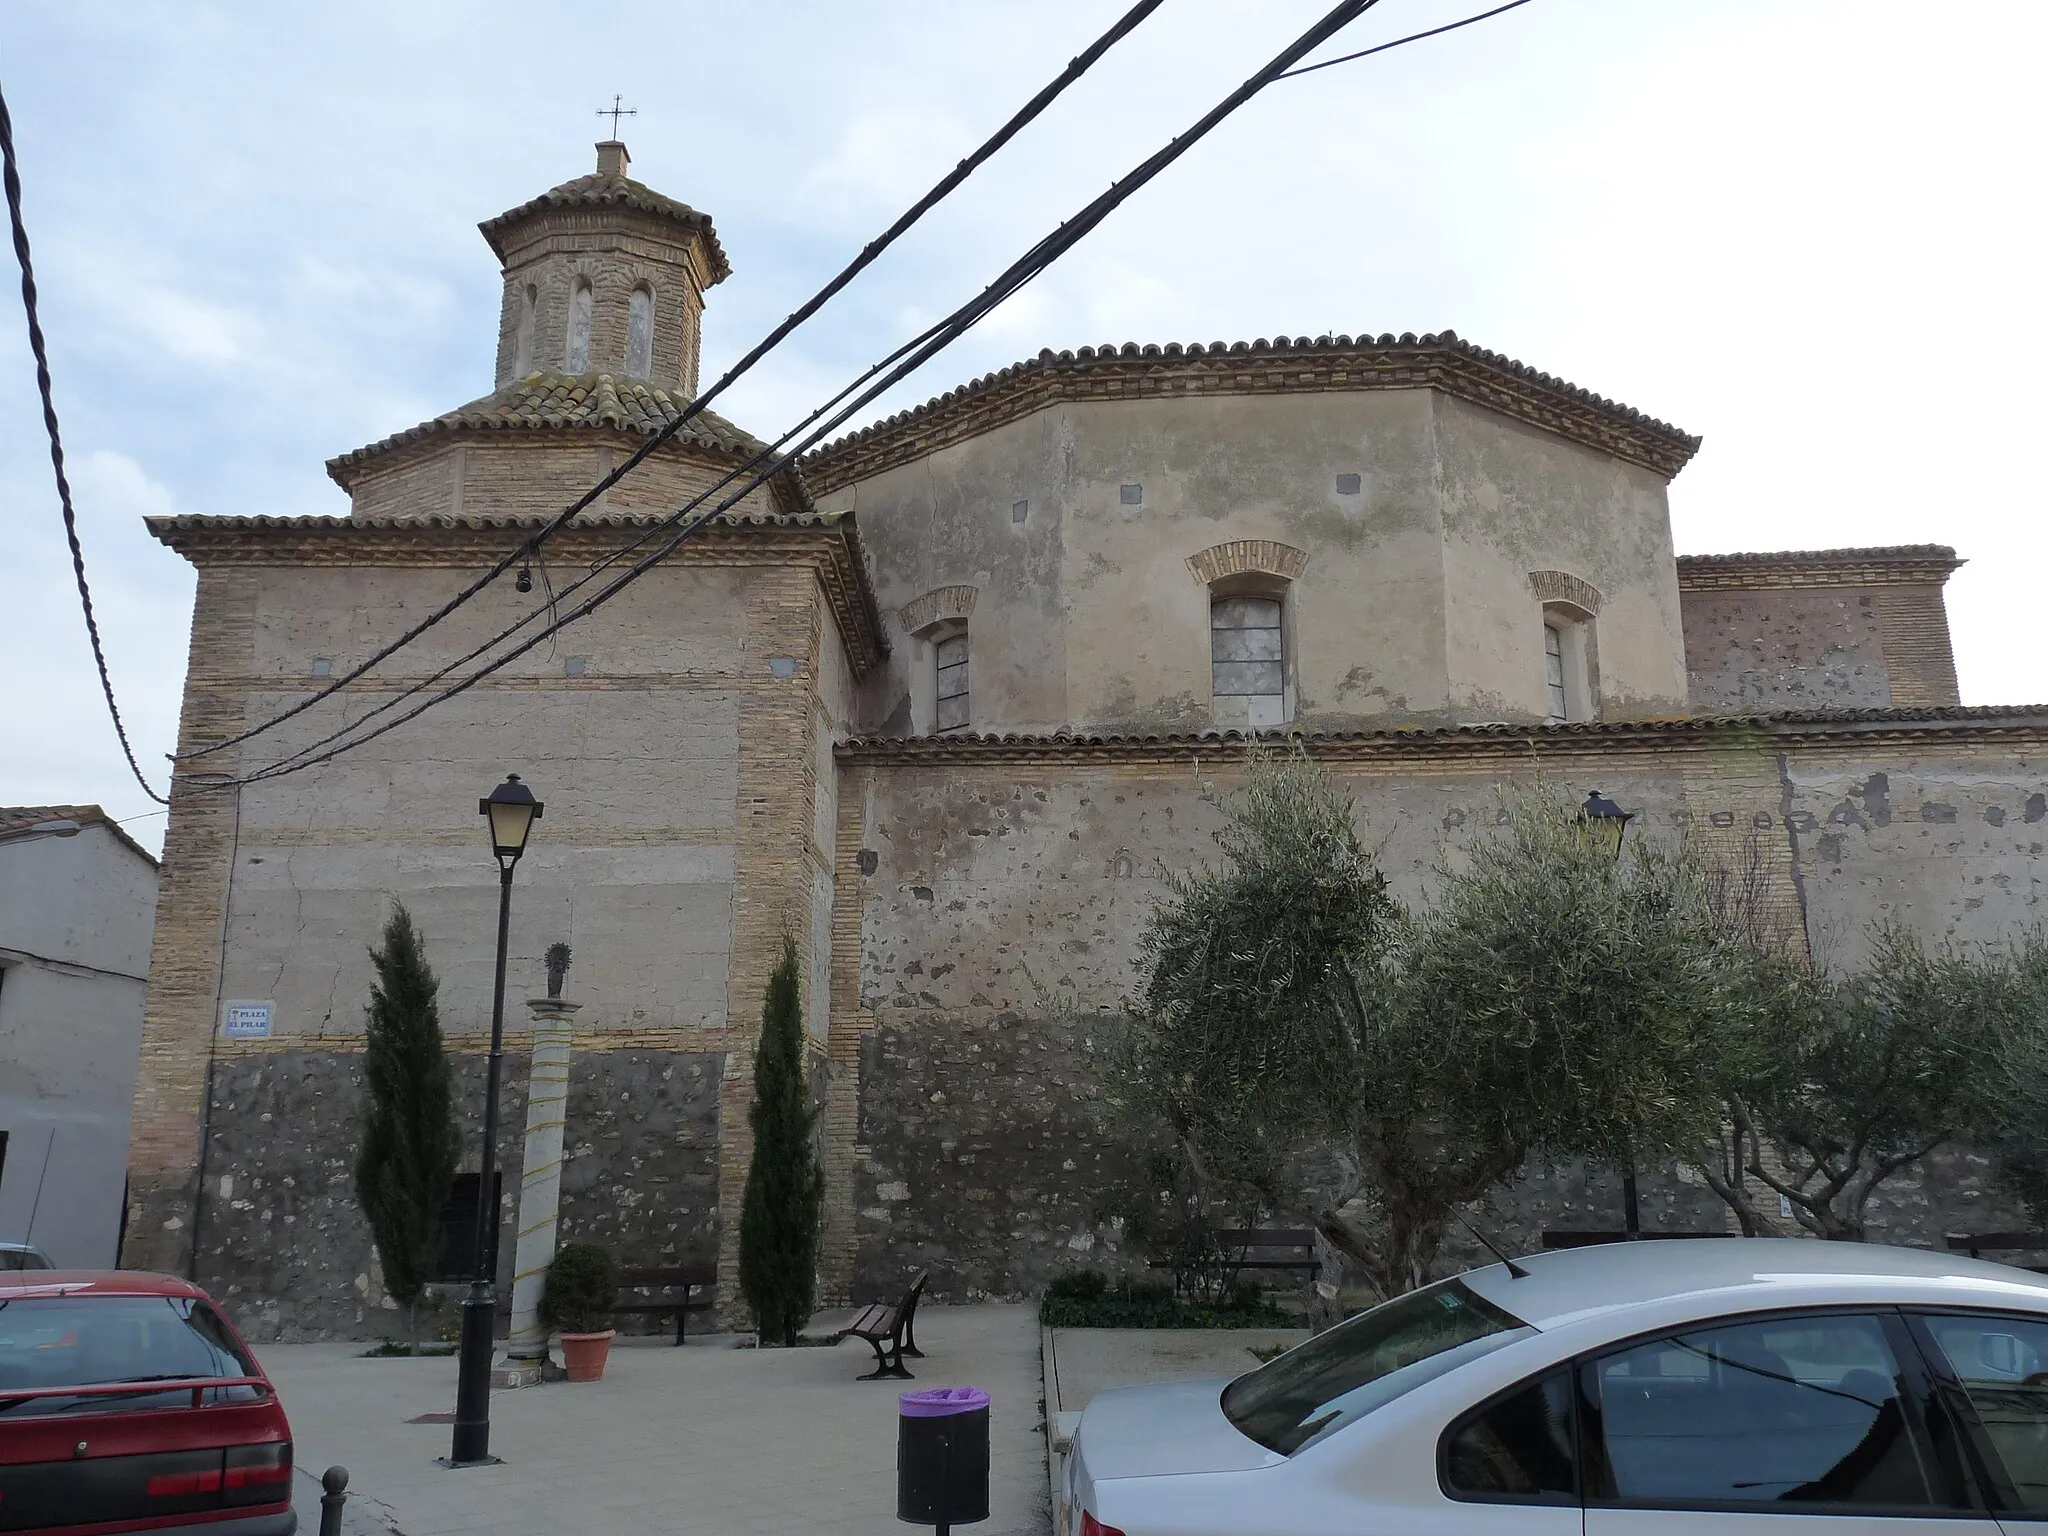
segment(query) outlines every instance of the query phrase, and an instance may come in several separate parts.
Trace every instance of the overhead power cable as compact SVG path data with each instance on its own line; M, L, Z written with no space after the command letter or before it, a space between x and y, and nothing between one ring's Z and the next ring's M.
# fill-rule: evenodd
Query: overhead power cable
M223 789L297 772L334 760L464 692L573 623L589 615L658 565L696 529L732 508L869 403L915 371L1053 263L1119 206L1307 54L1377 4L1379 0L1344 0L1196 122L1045 237L972 300L958 308L914 346L888 373L799 439L712 508L676 528L667 540L603 589L532 636L449 687L370 730L318 752L304 753L215 786ZM675 524L715 492L705 492L665 519L665 525Z
M39 319L37 288L21 203L22 195L10 114L0 91L0 178L4 183L14 246L21 270L21 290L60 508L74 571L77 591L106 706L126 762L143 792L161 805L169 802L146 781L135 755L115 696L93 604L66 467L45 338Z
M1367 57L1410 43L1447 33L1477 23L1527 4L1531 0L1510 0L1506 4L1438 27L1406 36L1350 54L1289 70L1281 79L1293 78Z
M559 603L596 579L604 569L658 537L732 482L759 465L773 449L780 448L827 413L868 380L938 333L948 322L943 321L885 357L777 441L668 516L648 527L637 537L593 563L589 572L556 592L550 587L547 607L534 609L471 649L383 700L364 715L303 746L263 772L268 773L310 757L419 695L504 642L546 613L550 621L558 616ZM1529 2L1513 0L1507 5L1448 25L1415 33L1369 49L1284 73L1276 78L1287 79L1322 68L1351 61L1461 28Z
M906 232L1037 117L1109 51L1160 6L1164 0L1140 0L987 139L936 184L807 301L789 315L711 385L590 488L443 605L348 672L279 713L226 739L176 755L181 762L203 757L247 741L300 714L349 685L459 609L516 564L532 557L543 542L588 508L674 436L880 256Z

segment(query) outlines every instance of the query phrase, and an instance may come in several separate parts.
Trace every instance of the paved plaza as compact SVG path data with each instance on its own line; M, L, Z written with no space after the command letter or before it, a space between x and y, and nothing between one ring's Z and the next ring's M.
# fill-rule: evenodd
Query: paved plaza
M715 1337L677 1349L660 1339L621 1340L600 1383L494 1392L492 1446L503 1466L449 1472L433 1462L448 1449L449 1424L410 1421L454 1408L455 1359L367 1359L360 1344L270 1345L257 1351L287 1406L303 1471L300 1507L307 1536L317 1529L318 1473L337 1462L350 1470L349 1536L394 1532L408 1536L630 1536L653 1533L881 1536L909 1529L895 1520L896 1407L899 1390L972 1384L991 1394L991 1519L970 1529L985 1536L1045 1536L1049 1519L1041 1407L1040 1331L1029 1306L981 1305L920 1309L915 1383L857 1381L873 1357L856 1339L831 1348L757 1351Z

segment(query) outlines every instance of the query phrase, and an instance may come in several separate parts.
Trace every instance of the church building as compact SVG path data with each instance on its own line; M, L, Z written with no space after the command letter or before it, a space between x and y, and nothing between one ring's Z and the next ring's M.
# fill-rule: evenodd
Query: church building
M371 946L396 899L422 927L464 1116L471 1199L491 1003L497 879L475 804L512 771L546 804L513 887L502 1177L514 1223L531 1019L549 945L569 943L574 1017L560 1231L605 1243L627 1267L715 1260L730 1317L755 1044L767 977L788 934L799 950L828 1185L823 1296L869 1299L929 1265L938 1298L1027 1295L1053 1272L1120 1251L1108 1199L1139 1163L1100 1109L1084 1019L1130 989L1136 939L1166 877L1206 860L1252 733L1287 733L1344 779L1400 893L1419 895L1442 848L1493 822L1508 784L1600 791L1637 815L1635 837L1686 827L1762 861L1815 952L1852 964L1880 917L1940 938L1991 939L2036 916L2048 816L2048 709L1960 707L1942 594L1958 558L1943 546L1675 557L1666 489L1700 446L1681 430L1446 333L1092 347L1040 354L822 448L686 540L631 588L486 680L354 749L323 759L347 726L395 719L509 623L544 623L564 586L640 559L661 519L761 449L746 430L706 411L541 547L528 582L503 578L343 691L240 743L204 752L314 695L424 618L670 423L696 392L706 294L732 273L710 217L631 178L624 145L602 143L595 169L481 225L504 278L494 387L477 400L329 461L347 517L169 516L150 526L198 569L198 591L135 1098L124 1263L196 1275L259 1337L374 1336L394 1328L353 1184ZM1994 1201L1946 1165L1872 1213L1878 1232L1920 1242ZM1531 1172L1502 1221L1522 1238L1547 1221L1614 1224L1599 1177ZM1652 1208L1720 1221L1706 1193L1675 1178L1646 1183Z

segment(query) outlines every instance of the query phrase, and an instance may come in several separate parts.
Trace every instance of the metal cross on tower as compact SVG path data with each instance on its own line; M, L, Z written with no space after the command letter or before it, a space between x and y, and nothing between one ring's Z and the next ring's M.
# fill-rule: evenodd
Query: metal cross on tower
M624 109L620 106L621 94L615 94L613 107L605 109L598 109L595 115L610 116L613 120L612 138L616 141L618 133L619 119L624 116L637 115L637 109Z

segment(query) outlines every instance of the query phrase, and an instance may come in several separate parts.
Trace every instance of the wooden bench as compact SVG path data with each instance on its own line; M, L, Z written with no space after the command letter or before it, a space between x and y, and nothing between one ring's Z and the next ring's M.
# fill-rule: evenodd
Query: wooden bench
M1988 1252L2035 1252L2048 1250L2048 1233L2034 1232L1993 1232L1976 1234L1946 1234L1945 1243L1950 1252L1964 1252L1974 1259ZM2012 1266L2038 1273L2048 1273L2048 1265L2033 1264Z
M1312 1281L1321 1269L1315 1250L1315 1233L1309 1229L1248 1229L1217 1231L1212 1235L1222 1256L1218 1267L1239 1270L1304 1272ZM1149 1260L1149 1267L1156 1269L1177 1269L1182 1261L1169 1258Z
M877 1365L875 1371L856 1379L915 1379L903 1363L904 1356L923 1358L914 1341L914 1317L919 1300L928 1283L929 1270L921 1270L915 1277L902 1299L894 1304L876 1304L866 1307L849 1326L840 1331L839 1337L853 1336L865 1340L875 1352Z
M611 1310L614 1317L631 1315L665 1317L673 1315L676 1320L675 1346L684 1344L688 1313L695 1311L710 1311L714 1304L709 1294L716 1289L716 1265L709 1262L689 1262L678 1266L621 1270L617 1276L619 1292L681 1290L680 1300L640 1301L617 1301ZM694 1299L699 1292L707 1293L703 1299Z

